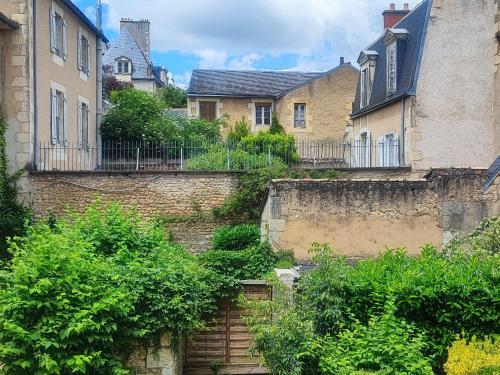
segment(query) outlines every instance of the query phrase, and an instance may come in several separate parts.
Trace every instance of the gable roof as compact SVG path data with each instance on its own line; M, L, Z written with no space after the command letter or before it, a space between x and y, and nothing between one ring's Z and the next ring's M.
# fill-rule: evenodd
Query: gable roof
M360 84L359 79L355 101L353 105L353 110L352 117L355 118L365 113L370 112L402 98L408 95L414 95L418 78L418 72L422 54L429 17L429 12L431 8L431 0L424 0L412 11L394 26L393 31L403 30L408 33L404 55L399 62L397 82L398 86L396 92L388 97L386 93L386 47L384 41L385 33L363 51L373 51L378 53L373 84L370 99L369 105L360 109Z
M495 161L493 163L488 170L487 175L488 177L483 186L483 191L486 191L493 183L500 174L500 154Z
M118 37L111 46L105 53L103 59L103 65L110 65L114 67L116 59L123 57L127 58L132 61L132 79L155 79L153 75L148 75L148 68L152 68L150 64L134 38L127 28L122 28Z
M96 35L100 36L103 41L103 42L108 43L109 41L104 35L101 31L99 31L92 21L90 21L86 15L70 0L61 0L63 4L67 6L79 19L93 31Z

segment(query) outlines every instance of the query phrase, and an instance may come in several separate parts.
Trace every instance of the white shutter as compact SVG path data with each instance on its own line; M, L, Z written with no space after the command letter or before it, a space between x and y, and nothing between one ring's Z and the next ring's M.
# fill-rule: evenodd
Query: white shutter
M78 37L77 44L77 59L78 69L79 71L83 71L82 51L83 46L82 45L82 36L81 32L78 32L78 34L77 39Z
M86 133L85 136L86 143L85 147L89 148L88 147L90 142L89 143L90 133L90 122L91 124L90 115L90 105L88 105L86 106L87 116L86 121L87 121L85 129Z
M63 111L64 115L63 124L63 134L64 146L68 146L69 144L68 125L68 103L66 94L63 94Z
M82 102L78 99L78 104L77 117L78 115L77 122L78 142L78 146L80 149L83 148L83 121Z
M87 72L86 72L89 77L91 73L91 64L92 62L91 55L90 40L87 40L87 60L88 58L87 67Z
M354 167L360 167L361 165L361 141L360 136L356 136L355 138L354 147Z
M371 137L368 133L366 138L365 157L365 163L364 167L371 167Z
M57 117L57 101L56 90L53 88L50 89L51 107L51 141L54 145L58 143L58 132L56 119Z
M377 143L378 148L377 149L377 165L378 167L382 167L385 166L384 159L385 155L384 151L385 145L384 137L382 136L378 138Z
M394 144L393 148L394 148L393 154L393 158L392 165L390 166L398 167L400 163L399 162L399 144L398 135L396 134L394 134L394 140L393 144Z
M63 42L63 56L64 60L66 60L68 55L67 52L67 23L65 18L64 17L62 21L63 23L63 36L62 34Z
M49 11L50 13L50 44L51 52L55 53L57 48L56 45L57 41L56 32L56 16L55 11L51 7Z

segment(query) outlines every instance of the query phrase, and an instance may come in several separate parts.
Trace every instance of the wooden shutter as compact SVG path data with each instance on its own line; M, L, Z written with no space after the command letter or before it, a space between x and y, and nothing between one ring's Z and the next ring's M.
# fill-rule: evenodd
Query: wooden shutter
M63 112L64 116L63 121L63 138L64 146L68 146L69 144L68 125L68 103L66 94L63 94Z
M58 143L58 139L57 120L57 101L56 90L53 88L50 89L51 107L51 141L54 145Z
M64 60L66 60L68 55L67 52L67 22L65 18L63 18L62 21L63 25L62 29L63 51L63 56Z
M390 166L397 167L400 165L399 158L399 141L398 136L395 132L394 136L393 147L393 156L392 165Z
M382 136L378 138L377 143L377 165L378 167L382 167L385 166L384 158L385 158L384 146L385 144L384 137Z
M204 119L208 121L214 121L216 118L216 102L214 101L201 101L199 102L200 112L200 118Z
M56 16L55 12L52 7L51 9L50 7L49 13L50 13L49 17L50 21L50 44L51 52L55 53L57 48L56 45L57 41L56 30Z
M354 166L356 167L360 167L361 165L361 140L359 136L357 136L355 137L354 146Z
M367 134L366 138L365 157L365 167L371 167L371 135Z
M81 32L78 32L77 51L78 70L81 71L83 71L83 65L82 56L83 48L84 46L82 44L82 36Z
M78 102L78 107L77 114L78 118L77 118L78 138L78 146L80 149L83 148L83 112L82 103L79 99Z
M87 69L86 73L89 77L91 73L91 54L90 41L91 40L87 39Z

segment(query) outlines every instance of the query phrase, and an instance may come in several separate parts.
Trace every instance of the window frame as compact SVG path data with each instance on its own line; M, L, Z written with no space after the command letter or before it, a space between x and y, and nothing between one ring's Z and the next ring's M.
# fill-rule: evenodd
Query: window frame
M116 74L121 75L130 75L132 70L131 63L131 61L127 59L117 59L116 62ZM122 67L126 65L127 69L126 71L122 70L120 70L120 66L122 63Z
M307 126L307 103L303 102L301 103L294 103L294 117L293 122L294 128L299 129L305 129Z
M57 8L53 5L50 9L50 49L53 54L65 60L67 59L67 22L62 11Z
M77 50L78 56L78 70L90 76L91 57L90 48L90 39L84 33L80 32L78 34L78 52Z
M271 121L272 115L272 103L256 103L255 106L255 124L259 126L270 126L272 119ZM268 109L268 114L266 119L266 117L266 109ZM260 123L259 120L259 111L260 113Z
M90 106L88 100L79 97L78 104L78 144L80 149L85 150L89 150L90 146Z
M388 96L395 94L397 91L397 42L396 40L386 46L386 91Z
M67 127L68 121L67 110L68 100L65 91L55 87L51 87L50 91L51 95L51 142L54 145L59 145L68 146L68 131Z

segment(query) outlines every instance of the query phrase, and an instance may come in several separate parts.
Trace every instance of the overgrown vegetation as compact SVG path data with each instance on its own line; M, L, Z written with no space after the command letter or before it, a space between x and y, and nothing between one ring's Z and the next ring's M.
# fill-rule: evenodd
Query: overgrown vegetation
M185 108L187 105L187 91L177 86L169 85L159 90L158 95L161 100L165 105L166 108Z
M8 243L8 238L24 234L25 222L30 219L29 212L21 205L17 201L17 194L15 182L17 175L9 176L7 169L7 160L5 135L7 124L2 115L0 115L0 214L0 266L2 260L8 259L9 255L7 251Z
M214 232L212 242L214 250L225 250L244 249L256 246L260 243L260 229L258 225L248 224L240 224L242 225L228 226L223 226L219 228Z
M468 343L465 339L460 339L454 342L449 351L448 362L444 365L447 375L494 375L500 373L500 340L486 337L483 341L479 340L474 336Z
M498 281L499 258L489 254L480 246L471 251L480 236L482 244L489 244L498 229L498 220L488 220L480 226L477 233L455 246L452 255L427 246L418 257L407 256L403 250L385 251L377 258L360 261L354 268L344 258L334 258L329 246L316 244L312 249L317 267L303 276L291 298L295 303L280 307L279 303L270 303L265 310L272 319L253 321L253 328L256 333L256 350L263 353L266 364L276 374L350 374L361 371L379 374L407 373L416 374L431 374L430 365L436 373L442 373L449 349L458 334L467 340L499 334L500 311Z
M120 354L136 339L148 341L159 338L164 333L170 333L174 339L201 327L217 306L216 300L223 297L236 286L233 278L225 277L202 266L196 257L187 253L179 246L169 242L167 234L156 222L141 222L136 212L124 209L115 204L103 207L98 201L81 216L73 215L48 225L41 222L30 228L26 236L10 247L13 257L11 267L0 272L0 360L5 374L34 373L56 374L60 373L115 374L128 373L123 366Z

